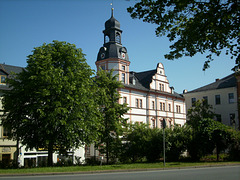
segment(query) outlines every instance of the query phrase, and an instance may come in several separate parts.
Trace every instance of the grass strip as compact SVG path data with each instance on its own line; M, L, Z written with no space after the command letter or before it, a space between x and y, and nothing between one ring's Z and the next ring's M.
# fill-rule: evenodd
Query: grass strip
M78 166L58 167L42 167L30 168L10 169L0 169L0 174L34 174L55 173L71 173L82 172L97 171L101 171L122 170L129 170L133 169L134 170L147 169L151 169L172 168L182 168L191 167L212 166L231 165L235 165L240 164L240 162L198 162L194 163L190 162L167 162L165 167L164 167L162 162L160 163L145 163L125 164L106 165L100 166Z

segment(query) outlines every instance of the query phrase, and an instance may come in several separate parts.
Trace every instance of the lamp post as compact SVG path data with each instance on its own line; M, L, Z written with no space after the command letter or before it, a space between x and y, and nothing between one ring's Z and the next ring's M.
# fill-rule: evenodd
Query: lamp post
M164 168L165 166L165 134L166 122L164 117L163 122L163 154Z

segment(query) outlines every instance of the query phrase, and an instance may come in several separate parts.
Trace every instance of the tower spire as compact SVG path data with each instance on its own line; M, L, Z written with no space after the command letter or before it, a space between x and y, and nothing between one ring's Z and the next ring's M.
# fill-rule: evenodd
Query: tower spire
M113 5L113 1L111 4L112 8L111 9L111 17L113 17L113 12L114 10Z

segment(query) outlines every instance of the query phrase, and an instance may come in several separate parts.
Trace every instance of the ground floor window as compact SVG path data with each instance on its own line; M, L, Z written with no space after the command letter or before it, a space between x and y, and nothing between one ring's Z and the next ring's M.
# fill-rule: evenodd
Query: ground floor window
M12 154L2 154L2 162L4 165L5 166L6 166L10 165L11 155Z
M31 167L36 167L36 158L24 158L24 167L30 168Z

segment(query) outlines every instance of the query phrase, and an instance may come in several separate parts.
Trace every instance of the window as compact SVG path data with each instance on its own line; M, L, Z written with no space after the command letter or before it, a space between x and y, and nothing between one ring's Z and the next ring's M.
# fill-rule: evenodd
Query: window
M136 83L136 81L134 77L133 76L132 83L134 86Z
M221 104L221 102L220 95L215 95L215 103L216 105Z
M155 103L156 102L152 101L152 109L155 109Z
M230 116L230 125L236 124L235 123L235 115L236 114L232 113L228 116Z
M122 73L122 82L125 83L125 73Z
M172 121L169 121L169 127L172 127Z
M3 128L3 137L6 137L10 135L11 132L12 131L7 128Z
M206 96L203 97L203 102L204 104L208 104L208 97Z
M181 113L181 109L180 105L176 105L176 111L177 113Z
M142 99L140 99L139 102L139 108L142 108Z
M136 99L136 108L139 108L139 101L140 100Z
M8 76L2 75L1 74L1 79L0 80L1 80L0 84L6 84L6 77Z
M216 115L216 120L219 122L223 121L222 120L221 115L219 114Z
M165 103L161 102L160 103L160 111L165 111Z
M229 104L234 103L234 94L232 93L230 93L228 94Z
M142 99L136 99L136 108L142 108Z
M168 104L169 109L168 107L170 113L171 111L171 104Z
M195 107L196 99L197 98L193 98L191 99L192 103L192 107Z
M159 83L159 89L160 91L164 91L164 84Z
M122 65L122 70L125 71L125 67L126 66Z
M127 97L123 97L123 103L127 103Z
M152 120L152 128L155 128L156 126L155 120Z
M160 121L161 128L164 128L164 122L165 121L161 120Z
M105 36L105 43L108 43L109 41L109 36Z
M105 66L104 65L100 67L102 70L105 70Z
M120 44L121 42L120 34L118 33L116 33L116 42Z

